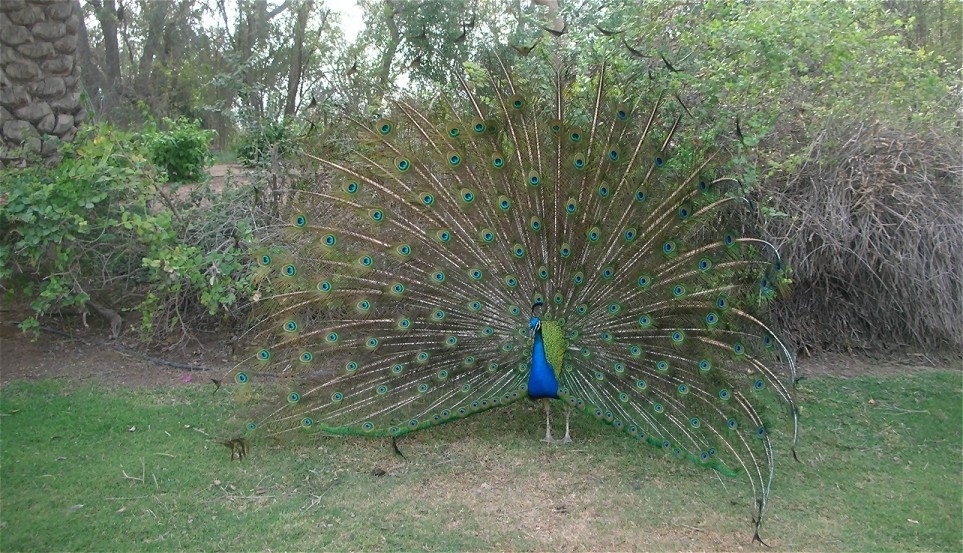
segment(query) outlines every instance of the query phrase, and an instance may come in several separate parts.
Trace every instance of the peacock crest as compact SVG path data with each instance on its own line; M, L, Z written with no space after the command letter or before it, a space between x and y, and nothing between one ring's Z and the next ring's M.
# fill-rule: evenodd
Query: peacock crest
M462 89L427 109L405 100L394 100L389 116L375 121L353 120L360 135L348 160L317 158L318 165L337 176L295 193L285 223L272 230L271 244L257 254L261 297L246 342L258 345L233 376L242 385L262 373L283 377L288 398L248 426L247 438L298 432L395 438L522 400L558 401L590 415L648 447L730 476L746 472L756 500L756 540L775 463L768 428L781 418L791 420L794 445L797 415L790 392L796 374L791 353L762 318L764 307L789 281L773 246L742 231L752 207L743 197L724 139L698 139L699 124L678 95L662 90L640 70L636 79L614 79L602 62L590 77L552 68L553 78L524 77L495 56L489 70L457 75ZM231 450L241 459L247 452L247 440Z

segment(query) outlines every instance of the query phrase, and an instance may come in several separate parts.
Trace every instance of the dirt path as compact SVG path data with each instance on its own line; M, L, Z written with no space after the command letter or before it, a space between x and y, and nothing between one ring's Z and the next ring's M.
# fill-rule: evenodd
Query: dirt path
M63 334L59 330L42 332L36 341L18 329L13 322L27 313L6 308L1 314L4 322L0 326L0 386L22 379L61 378L99 383L110 386L165 386L189 383L210 385L210 378L221 378L235 363L230 336L222 334L203 335L186 347L171 351L147 351L131 337L110 340L109 329L96 326L101 321L91 320L91 328L82 328L78 321L66 321L79 328ZM826 376L851 377L872 374L897 374L937 368L963 370L963 359L911 354L874 359L864 356L837 354L822 354L814 357L797 359L800 375L806 377ZM198 367L209 370L191 370L145 360L144 355L178 364Z
M215 164L209 170L211 177L211 188L216 192L221 192L223 189L227 180L230 179L237 183L245 183L250 180L252 171L238 164Z
M201 341L173 351L148 351L131 338L110 339L110 329L96 327L75 329L62 335L59 330L45 331L35 340L16 326L10 311L5 310L0 328L0 388L13 381L25 379L63 378L111 386L167 386L191 383L211 384L210 378L221 378L232 367L230 337L214 334L200 337ZM147 360L145 356L180 365L193 367L189 369Z

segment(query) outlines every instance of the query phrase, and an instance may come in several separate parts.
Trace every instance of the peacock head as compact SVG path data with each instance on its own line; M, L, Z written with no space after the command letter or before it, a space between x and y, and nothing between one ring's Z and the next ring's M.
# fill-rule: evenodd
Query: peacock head
M530 337L534 337L536 333L541 329L541 320L536 310L538 309L540 312L544 306L544 302L538 301L533 304L531 309L530 330Z

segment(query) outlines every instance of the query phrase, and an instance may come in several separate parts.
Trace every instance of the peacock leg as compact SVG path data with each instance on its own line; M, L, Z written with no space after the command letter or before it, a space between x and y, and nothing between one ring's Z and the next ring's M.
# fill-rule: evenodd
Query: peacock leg
M551 416L550 409L550 399L541 399L545 410L546 416L546 437L541 441L548 443L553 443L554 440L551 434L551 429L550 420Z
M570 443L572 440L570 436L569 429L569 421L571 410L571 406L567 404L566 409L566 426L565 433L564 437L562 441L564 443Z

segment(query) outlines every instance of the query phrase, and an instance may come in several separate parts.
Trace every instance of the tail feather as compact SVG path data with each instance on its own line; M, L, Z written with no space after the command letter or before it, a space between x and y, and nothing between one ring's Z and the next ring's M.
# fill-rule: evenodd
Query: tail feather
M757 505L757 529L768 499L774 461L769 429L781 410L791 413L794 449L799 420L791 389L797 375L790 351L758 313L786 286L787 273L770 243L730 228L732 216L745 208L738 179L722 175L728 154L723 147L686 139L693 131L692 112L673 91L643 89L653 82L612 84L606 64L599 64L590 86L556 67L554 83L524 82L497 56L484 80L457 76L463 92L440 101L430 113L403 99L393 102L390 116L369 124L352 118L360 136L352 160L313 159L338 176L332 186L296 192L289 221L271 235L285 244L260 252L256 278L263 295L246 339L259 345L235 372L237 381L247 383L254 371L287 376L288 400L248 425L251 435L282 435L298 430L395 438L526 398L533 354L529 316L540 303L557 332L546 346L560 387L557 398L645 444L726 475L746 474Z

